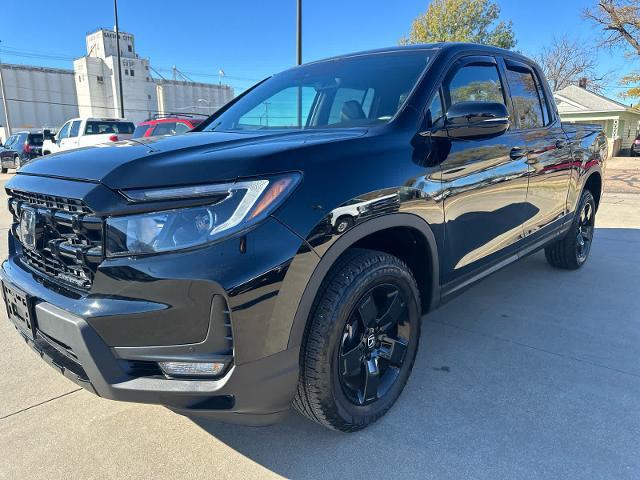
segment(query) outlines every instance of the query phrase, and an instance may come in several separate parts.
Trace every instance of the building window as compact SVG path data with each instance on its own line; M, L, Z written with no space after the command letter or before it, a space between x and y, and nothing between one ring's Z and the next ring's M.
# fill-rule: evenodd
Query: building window
M133 76L131 77L135 76L134 70L132 68L130 71L130 76Z
M132 52L132 45L128 45L128 51L131 52Z
M97 82L99 83L103 83L104 81L104 80L103 76L97 76Z
M125 69L125 75L128 76L129 74L129 70L127 69Z
M147 94L148 100L151 100L151 95L149 94Z

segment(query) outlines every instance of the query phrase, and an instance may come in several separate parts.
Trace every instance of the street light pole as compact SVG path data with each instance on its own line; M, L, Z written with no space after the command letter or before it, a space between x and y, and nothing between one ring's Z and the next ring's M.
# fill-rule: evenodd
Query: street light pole
M297 65L302 65L302 0L297 0Z
M117 0L114 0L115 31L116 37L117 57L118 69L117 67L118 74L119 96L119 102L120 118L125 118L124 111L123 88L122 79L121 62L120 43L119 28L118 15Z
M302 65L302 0L297 0L297 65ZM302 128L302 91L301 87L298 87L297 106L297 118L298 128Z
M11 129L9 115L8 104L7 100L3 74L2 69L2 63L0 59L0 92L2 96L3 105L5 121L6 130L7 138L11 135Z

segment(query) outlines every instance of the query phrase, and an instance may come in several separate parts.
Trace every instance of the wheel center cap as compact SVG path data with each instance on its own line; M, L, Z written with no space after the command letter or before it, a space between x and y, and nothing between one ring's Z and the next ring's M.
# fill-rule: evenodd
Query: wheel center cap
M375 347L376 342L376 338L374 334L370 334L367 338L366 340L367 348L372 349Z

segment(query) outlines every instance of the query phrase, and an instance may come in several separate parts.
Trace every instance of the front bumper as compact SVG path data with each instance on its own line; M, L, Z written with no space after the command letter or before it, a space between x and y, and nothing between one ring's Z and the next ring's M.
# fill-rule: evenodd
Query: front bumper
M277 421L288 412L298 381L299 348L280 348L258 335L251 336L241 325L237 329L233 354L220 354L219 322L214 324L215 316L232 313L235 305L241 302L235 315L248 328L254 320L263 320L256 312L267 312L263 302L272 302L274 297L268 296L262 302L246 304L247 295L255 296L247 286L240 290L244 293L230 296L225 288L212 282L212 297L206 297L211 307L211 323L203 328L205 332L219 332L216 336L208 335L197 343L117 344L103 334L111 332L104 325L116 326L121 334L131 331L144 319L144 328L153 338L153 318L160 330L165 331L166 313L179 307L176 299L173 307L161 311L153 301L137 302L128 297L101 294L76 298L57 291L21 263L12 238L10 238L10 258L3 263L0 272L2 282L27 294L32 299L35 328L31 336L16 326L19 333L42 358L68 378L89 391L107 399L164 405L181 414L206 417L235 423L262 425ZM172 379L165 377L157 367L158 360L190 361L196 359L211 361L225 361L228 365L223 376L216 379ZM165 280L145 281L144 293L151 295L159 289L166 297ZM131 293L135 282L128 275L126 284L129 290L123 289L122 280L117 281L121 292ZM157 274L162 265L170 261L169 257L159 257L154 264ZM255 295L264 297L264 282L259 282ZM183 297L177 281L173 285L174 297ZM177 339L184 320L173 327ZM254 355L238 355L237 350L259 352ZM202 291L189 288L192 297ZM180 316L190 313L185 306ZM137 268L144 268L144 262L138 262ZM265 350L269 344L272 351Z

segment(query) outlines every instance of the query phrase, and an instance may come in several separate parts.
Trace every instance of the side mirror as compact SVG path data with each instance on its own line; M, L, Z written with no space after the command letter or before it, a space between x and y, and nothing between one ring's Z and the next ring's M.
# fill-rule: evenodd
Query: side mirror
M445 128L449 137L453 139L465 139L489 137L497 136L502 134L510 127L509 114L507 109L504 104L497 102L460 102L451 106L447 112L445 118Z

